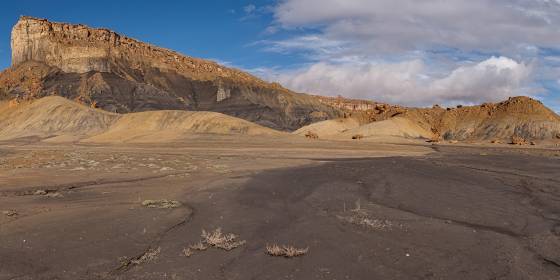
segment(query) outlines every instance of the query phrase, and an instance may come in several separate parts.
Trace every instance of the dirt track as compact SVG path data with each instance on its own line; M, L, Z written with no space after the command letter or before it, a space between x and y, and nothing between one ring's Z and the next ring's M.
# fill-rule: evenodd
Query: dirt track
M0 214L0 279L540 279L560 279L560 158L556 151L516 150L489 148L430 147L316 142L311 144L275 143L236 144L223 140L231 144L200 142L180 148L151 147L15 145L8 143L0 147L0 211L14 210L16 215ZM247 243L229 252L212 248L185 258L182 250L199 241L202 229L211 230L219 227L238 236ZM265 246L275 243L310 249L306 255L291 259L265 255ZM174 209L152 209L140 205L146 199L168 199L181 201L182 206ZM149 262L141 257L158 251Z

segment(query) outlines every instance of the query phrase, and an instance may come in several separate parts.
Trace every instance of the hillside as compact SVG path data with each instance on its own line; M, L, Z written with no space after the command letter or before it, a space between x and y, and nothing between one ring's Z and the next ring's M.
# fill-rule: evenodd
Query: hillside
M322 138L338 138L349 139L355 135L360 135L366 138L381 136L395 136L407 138L440 138L446 140L473 141L500 140L509 141L515 135L527 140L558 140L560 136L560 116L544 106L541 102L528 97L512 97L505 101L497 103L487 103L475 106L459 106L455 108L443 108L437 105L431 108L409 108L387 105L372 105L368 107L363 106L356 109L347 110L345 114L346 118L319 122L301 128L293 133L304 136L307 132L311 132ZM364 103L355 103L351 100L340 102L352 108L352 104L366 104Z
M124 114L111 113L98 109L93 109L58 96L51 96L21 103L5 102L0 105L0 140L5 140L29 137L59 141L76 141L114 143L131 142L167 142L179 140L189 135L198 134L257 135L278 135L283 133L240 119L215 112L191 112L166 110Z
M412 109L403 114L407 118L416 122L421 126L438 134L445 140L478 140L509 139L514 135L530 140L539 140L554 139L560 132L560 117L552 111L544 106L541 102L527 97L512 97L505 101L497 103L487 103L476 106L467 106L446 109L438 107L427 109Z
M52 95L58 95L112 112L123 113L168 109L220 112L281 130L294 130L306 124L339 116L341 111L321 102L315 97L290 91L277 84L263 81L245 72L221 66L214 62L190 57L132 39L109 30L92 28L82 25L60 23L29 17L21 17L12 30L12 67L0 73L0 99L32 99Z

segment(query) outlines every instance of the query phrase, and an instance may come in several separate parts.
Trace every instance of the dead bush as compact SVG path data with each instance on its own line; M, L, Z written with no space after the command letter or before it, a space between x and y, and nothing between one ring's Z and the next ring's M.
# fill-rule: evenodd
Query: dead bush
M163 199L161 200L145 200L142 202L142 206L149 208L153 208L168 209L177 208L181 206L181 203L177 201Z
M511 140L510 144L515 145L527 145L527 140L522 137L517 135L513 135Z
M183 254L187 257L191 256L197 251L204 251L211 247L228 251L232 250L236 248L245 244L247 242L244 240L237 240L238 236L234 234L230 233L226 234L222 233L221 228L218 228L213 231L207 232L206 230L202 230L201 236L202 240L183 249Z
M2 214L9 217L16 217L18 214L16 210L4 210L6 211L2 211Z
M189 257L193 255L194 253L194 251L190 248L184 248L183 250L183 254L185 257Z
M202 243L203 242L199 242L189 246L190 249L198 251L203 251L209 248L208 247L208 246Z
M123 266L136 265L138 265L151 262L155 260L160 256L158 255L162 252L160 247L157 248L151 248L146 251L142 256L129 260L128 263L123 262Z
M311 139L319 139L319 136L315 133L311 131L307 131L305 135L306 138Z
M271 256L274 256L290 258L301 256L307 254L309 250L309 248L297 248L293 246L283 245L281 246L276 244L268 245L267 243L266 248L266 253Z
M235 240L239 237L234 234L230 233L226 234L223 234L220 228L218 228L211 232L207 232L203 229L201 237L203 238L202 242L210 246L228 251L238 247L246 243L246 240L237 241Z

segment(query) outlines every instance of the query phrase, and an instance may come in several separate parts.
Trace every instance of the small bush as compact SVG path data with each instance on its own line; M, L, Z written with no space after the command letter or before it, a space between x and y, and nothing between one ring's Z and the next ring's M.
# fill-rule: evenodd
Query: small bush
M167 200L164 199L160 200L146 200L142 202L142 206L149 208L153 208L168 209L177 208L181 206L181 203L177 201Z
M274 256L290 258L301 256L307 254L309 250L309 248L297 248L293 246L282 245L282 246L276 244L268 245L267 243L266 248L266 253L271 256Z
M306 138L311 139L319 139L319 137L316 133L309 131L307 131L305 135Z

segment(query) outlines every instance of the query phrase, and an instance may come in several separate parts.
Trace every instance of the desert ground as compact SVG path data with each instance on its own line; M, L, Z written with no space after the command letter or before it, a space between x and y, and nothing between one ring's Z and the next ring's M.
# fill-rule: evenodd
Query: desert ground
M311 140L299 137L196 135L180 143L158 144L55 144L28 138L0 142L0 279L544 279L560 279L560 151L555 148L429 144L422 142L387 144L358 141Z

